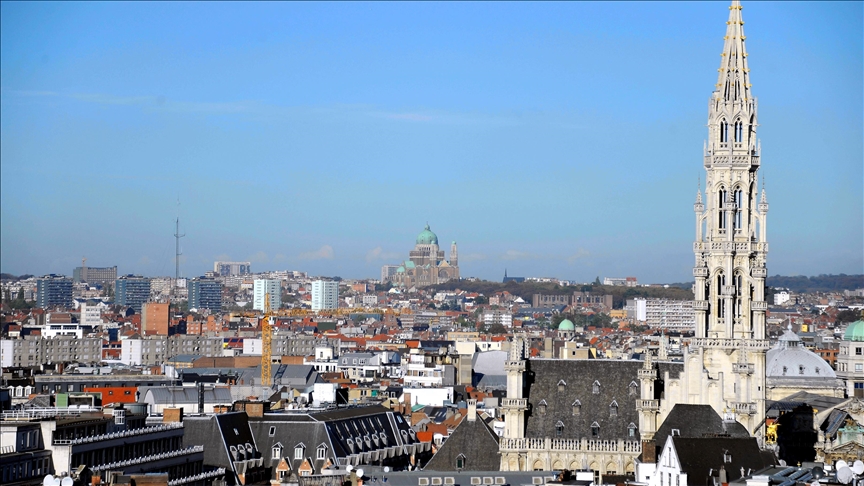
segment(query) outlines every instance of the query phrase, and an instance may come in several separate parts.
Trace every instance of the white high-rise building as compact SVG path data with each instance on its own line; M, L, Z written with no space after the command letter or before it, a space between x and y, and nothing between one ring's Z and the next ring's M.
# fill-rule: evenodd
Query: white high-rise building
M254 279L253 296L253 310L265 311L265 297L269 295L269 304L271 310L278 310L281 306L281 282L277 279Z
M311 301L312 299L312 311L331 309L336 309L338 306L338 282L332 281L317 280L312 282Z

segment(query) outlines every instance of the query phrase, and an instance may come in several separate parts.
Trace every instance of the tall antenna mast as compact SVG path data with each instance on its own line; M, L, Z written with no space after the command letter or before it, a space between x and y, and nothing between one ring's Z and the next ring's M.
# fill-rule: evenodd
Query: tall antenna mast
M181 254L180 249L180 239L186 235L184 234L180 234L179 229L179 217L177 217L176 222L176 229L174 234L176 242L175 270L175 279L174 288L178 285L179 280L180 258Z

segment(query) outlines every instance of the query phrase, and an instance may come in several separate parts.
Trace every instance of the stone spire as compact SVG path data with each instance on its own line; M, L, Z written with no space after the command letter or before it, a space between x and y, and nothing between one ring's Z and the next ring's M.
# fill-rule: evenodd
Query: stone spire
M721 62L717 85L717 95L728 102L747 101L750 97L749 69L747 65L747 53L745 47L744 23L741 12L742 8L739 0L734 0L729 8L730 12L725 36Z

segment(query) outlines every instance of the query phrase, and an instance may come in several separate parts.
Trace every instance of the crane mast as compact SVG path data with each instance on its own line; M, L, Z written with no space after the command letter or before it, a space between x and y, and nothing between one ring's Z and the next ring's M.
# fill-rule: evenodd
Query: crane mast
M272 386L271 364L272 344L272 332L271 323L272 313L270 305L269 294L265 292L265 309L264 316L262 320L262 346L261 379L262 386Z

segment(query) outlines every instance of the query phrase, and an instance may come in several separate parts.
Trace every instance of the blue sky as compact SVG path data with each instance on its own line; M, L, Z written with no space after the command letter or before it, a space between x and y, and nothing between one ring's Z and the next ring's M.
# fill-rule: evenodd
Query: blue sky
M216 259L252 260L254 270L291 269L347 277L378 277L380 265L404 260L427 221L443 243L458 240L463 275L499 279L507 267L509 275L546 276L588 281L597 276L635 276L648 283L691 280L694 201L701 164L708 100L716 81L728 13L728 2L608 3L263 3L2 2L0 12L0 270L15 274L70 273L85 255L90 266L117 265L120 273L174 274L174 217L181 217L183 275L203 275ZM864 10L860 2L745 2L743 12L754 94L759 98L760 132L769 201L769 274L864 273L864 109Z

